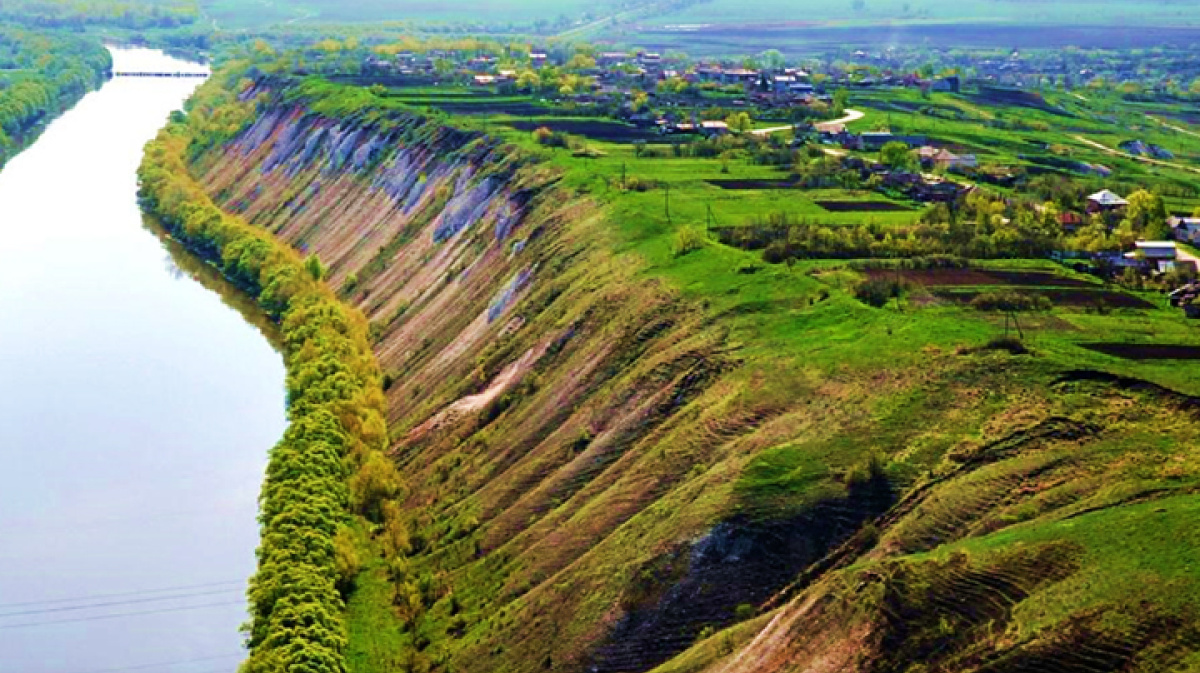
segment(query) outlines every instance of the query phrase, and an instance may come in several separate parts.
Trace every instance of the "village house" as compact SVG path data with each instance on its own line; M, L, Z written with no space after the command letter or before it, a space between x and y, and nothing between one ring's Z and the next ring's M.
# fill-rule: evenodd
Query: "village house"
M725 84L751 84L759 78L759 74L756 70L742 69L737 69L723 70L721 74L721 82Z
M666 119L658 121L660 133L666 135L700 135L707 138L726 135L731 131L725 121L704 121L684 123L674 123Z
M1128 201L1111 191L1105 189L1087 197L1086 209L1089 214L1105 212L1113 212L1124 208L1128 205Z
M1200 243L1200 218L1190 217L1173 217L1168 218L1168 223L1171 228L1174 240L1195 244Z
M1175 241L1136 241L1135 250L1125 254L1126 259L1132 260L1149 268L1153 271L1166 272L1175 268L1178 255L1178 250Z
M949 77L938 78L929 83L929 90L936 92L947 92L958 93L961 89L961 79L957 76L947 76Z
M596 57L597 65L608 67L623 65L630 60L630 55L624 52L603 52Z
M1076 231L1087 224L1087 220L1082 214L1066 211L1059 214L1059 223L1063 230L1067 232L1072 233Z
M978 168L978 160L975 154L966 154L958 155L942 148L933 159L933 162L936 167L942 170L947 170L971 168Z

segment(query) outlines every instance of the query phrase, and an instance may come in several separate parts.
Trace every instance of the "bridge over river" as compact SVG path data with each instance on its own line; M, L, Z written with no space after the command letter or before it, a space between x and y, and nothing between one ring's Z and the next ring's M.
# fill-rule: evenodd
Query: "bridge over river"
M133 77L156 78L205 78L209 77L209 73L197 72L151 72L130 71L126 72L114 72L113 77Z

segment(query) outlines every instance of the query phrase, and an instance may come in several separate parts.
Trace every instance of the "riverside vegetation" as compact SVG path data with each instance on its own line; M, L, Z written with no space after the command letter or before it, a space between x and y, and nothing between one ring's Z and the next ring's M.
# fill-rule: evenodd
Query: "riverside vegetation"
M256 298L263 311L281 323L280 340L287 368L288 431L271 453L261 500L262 544L258 553L259 565L250 589L252 619L247 638L253 654L243 669L247 671L344 671L345 632L343 595L358 567L349 512L378 517L380 499L394 496L400 485L394 466L381 456L386 442L380 375L369 347L366 325L359 314L341 304L322 283L324 269L314 256L305 260L255 228L218 210L188 174L183 154L187 143L182 127L173 124L147 147L147 159L140 173L142 203L159 216L168 230L194 253L211 262L243 290Z
M1177 359L1128 357L1110 346L1200 349L1193 327L1157 293L1111 285L1045 259L958 259L885 249L905 259L846 260L814 250L806 227L776 263L705 233L706 199L729 217L806 207L839 194L726 194L707 180L770 177L772 168L679 152L648 156L633 144L587 142L598 153L541 146L530 133L413 108L387 92L283 73L257 79L244 61L213 77L149 148L141 174L145 201L179 238L249 292L283 325L291 428L273 454L264 491L259 572L251 586L250 671L661 671L805 670L1120 671L1193 670L1200 665L1200 584L1194 566L1200 469L1197 377ZM954 236L987 237L1008 226L1006 201L985 199L966 210ZM1000 337L1014 317L1024 338Z
M99 42L62 34L40 34L0 24L0 168L14 155L34 141L47 122L75 104L84 94L99 87L111 72L111 57Z

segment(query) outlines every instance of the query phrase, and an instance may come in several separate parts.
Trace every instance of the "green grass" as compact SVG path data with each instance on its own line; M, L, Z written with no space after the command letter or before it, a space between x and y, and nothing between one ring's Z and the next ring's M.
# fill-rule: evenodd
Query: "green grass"
M1181 495L1151 502L1109 508L1061 521L1017 525L998 533L948 546L936 554L941 557L959 550L982 556L1010 549L1053 542L1073 542L1085 550L1080 571L1048 591L1037 594L1018 607L1015 614L1023 635L1029 635L1063 620L1073 613L1095 607L1114 609L1130 608L1146 600L1152 601L1167 612L1181 617L1194 612L1200 603L1200 569L1194 551L1200 547L1200 532L1194 524L1200 513L1200 496Z
M487 2L480 0L461 0L451 3L431 3L412 0L366 0L350 3L332 0L204 0L202 4L206 12L218 20L224 28L258 28L302 18L306 22L343 23L374 22L445 23L475 23L482 22L500 25L514 23L531 24L539 19L556 20L562 14L573 20L594 9L593 5L579 0L552 2L545 0L506 0L502 2Z
M899 0L875 0L862 11L855 11L850 3L832 6L810 0L803 2L788 0L768 0L750 5L733 0L712 0L657 17L653 22L660 24L705 24L778 23L782 17L795 17L796 22L806 20L815 14L823 23L855 25L897 20L962 22L1021 21L1042 24L1078 24L1080 16L1087 16L1092 24L1103 24L1125 20L1132 14L1136 15L1141 25L1186 25L1196 20L1176 4L1165 2L1134 3L1127 0L1097 4L1079 0L1050 4L1038 4L1032 7L1024 3L981 0L966 0L962 2L923 4Z

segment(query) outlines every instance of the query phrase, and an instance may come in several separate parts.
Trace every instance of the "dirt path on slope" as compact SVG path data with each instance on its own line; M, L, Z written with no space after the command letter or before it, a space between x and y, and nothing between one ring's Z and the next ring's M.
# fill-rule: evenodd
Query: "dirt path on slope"
M818 131L831 130L836 126L847 124L857 121L865 117L865 113L858 110L847 109L844 117L816 124L815 127ZM787 125L753 130L752 134L763 136L792 129L794 125Z
M1076 135L1071 137L1077 141L1111 155L1127 158L1145 163L1167 167L1190 172L1200 174L1200 168L1185 165L1146 157L1133 155L1126 152L1110 148L1098 142L1082 137L1084 136Z

